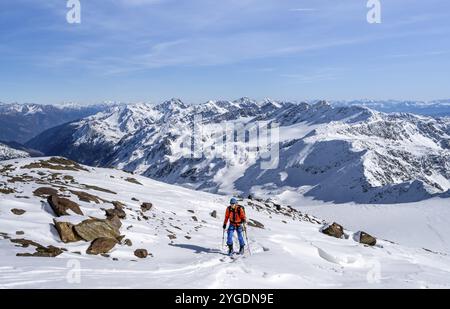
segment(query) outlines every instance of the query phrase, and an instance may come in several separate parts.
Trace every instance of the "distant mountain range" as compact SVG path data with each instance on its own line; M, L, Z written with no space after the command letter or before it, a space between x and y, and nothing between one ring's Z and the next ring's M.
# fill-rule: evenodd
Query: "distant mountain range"
M435 116L450 116L450 99L445 100L437 100L425 102L426 101L410 101L388 100L363 100L341 101L331 101L330 103L335 106L353 106L351 105L363 106L379 111L389 113L411 113L420 115Z
M450 118L438 118L409 114L387 114L362 106L331 104L323 101L313 104L284 102L269 100L258 102L245 97L235 101L211 101L197 105L188 105L177 99L170 100L159 105L141 104L116 106L92 116L45 131L25 145L30 148L36 149L48 155L61 155L88 165L119 168L169 183L182 185L200 190L223 193L255 194L261 196L283 196L287 191L321 200L338 202L391 203L416 201L439 195L450 195ZM214 145L223 138L220 123L249 125L256 122L275 123L280 124L279 153L279 164L275 169L267 170L261 169L262 159L253 151L246 151L247 145L237 144L233 152L195 158L186 156L181 146L186 140L186 135L196 123L195 115L202 115L202 134L196 138L206 145Z
M0 103L0 140L5 141L11 141L23 143L40 133L50 128L95 114L110 107L108 104L101 104L85 106L79 105L60 105L18 104L19 103L8 104Z

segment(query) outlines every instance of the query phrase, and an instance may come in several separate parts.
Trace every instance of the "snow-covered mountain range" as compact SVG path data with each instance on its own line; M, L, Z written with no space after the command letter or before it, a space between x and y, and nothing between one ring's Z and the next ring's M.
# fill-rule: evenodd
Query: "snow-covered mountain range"
M50 128L95 114L110 107L110 104L99 104L83 106L74 104L52 105L28 104L22 104L14 103L8 104L0 102L0 140L7 141L11 141L23 143L42 132Z
M48 130L30 141L27 146L39 150L48 155L62 155L88 165L119 168L165 182L211 192L253 194L260 196L276 196L281 200L292 194L311 197L315 199L340 203L351 201L365 203L395 203L417 201L436 196L448 196L450 188L450 118L436 118L403 113L397 114L387 114L359 106L333 106L324 101L313 104L282 102L267 100L260 102L245 98L234 101L211 101L197 105L186 105L181 100L173 99L160 105L142 104L116 106L92 116ZM200 157L190 157L183 145L187 142L194 140L210 150L224 139L223 126L251 125L256 123L279 124L279 133L277 139L270 142L279 144L279 164L272 169L261 169L262 158L249 131L246 142L234 143L232 152L213 151ZM201 126L201 132L192 138L189 134L197 126Z
M434 251L427 240L422 246L419 240L411 246L374 234L361 223L365 217L353 216L352 220L355 230L330 224L287 205L245 198L239 202L247 212L249 249L244 256L232 259L224 254L222 244L222 224L228 197L182 188L113 169L95 168L80 165L63 158L26 158L0 162L0 288L222 288L450 288L450 258L447 253ZM436 199L429 200L435 203L434 217L441 220L419 231L414 221L395 228L408 232L410 242L427 232L448 235L449 210ZM388 233L393 228L384 224L383 231Z
M365 100L334 101L330 103L335 106L364 106L379 111L389 113L410 113L428 116L450 116L450 99L442 100L423 101L393 100L371 100L367 99Z

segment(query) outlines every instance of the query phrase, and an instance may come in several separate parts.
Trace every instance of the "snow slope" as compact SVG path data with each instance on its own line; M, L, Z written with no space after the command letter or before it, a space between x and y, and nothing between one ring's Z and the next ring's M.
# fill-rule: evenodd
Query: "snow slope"
M419 201L444 194L450 190L450 122L448 118L436 118L406 114L385 114L360 106L333 107L324 100L312 105L305 103L297 104L267 100L259 102L246 98L234 101L210 101L203 104L187 106L177 98L156 106L147 104L122 106L45 132L28 143L29 147L37 149L48 155L61 155L89 165L120 168L155 179L204 191L228 194L238 192L244 195L257 192L270 196L286 191L301 191L306 195L322 201L370 203L402 203ZM261 169L262 158L257 150L258 141L253 137L246 143L240 141L234 145L234 151L222 152L219 144L224 138L224 127L250 126L258 123L279 124L279 137L271 141L272 145L279 143L279 165L273 170ZM195 125L201 125L200 133L193 139L203 146L202 157L196 159L186 155L186 149L180 146L192 140L189 134ZM195 115L202 115L202 120L196 120Z
M253 254L233 261L221 253L222 223L227 197L186 189L112 169L84 167L73 169L69 163L56 163L47 158L35 159L28 158L0 162L0 236L0 288L311 288L315 287L324 288L450 288L450 256L393 243L379 239L376 247L366 247L354 241L352 231L346 230L349 239L337 239L319 233L322 221L284 206L277 210L276 205L246 200L242 202L249 218L263 224L264 228L249 227L250 248ZM125 206L126 218L122 220L121 234L132 241L132 246L117 245L108 256L92 256L84 253L90 244L82 241L68 244L62 243L53 225L54 214L45 200L32 194L38 187L52 187L79 205L85 216L104 218L106 209L112 208L108 201L121 201ZM67 250L56 258L16 257L16 253L33 252L32 248L17 247L7 238L23 238L35 241L44 246L52 245ZM101 199L100 203L82 201L68 190L86 192ZM153 256L142 260L133 255L134 249L147 249ZM154 207L148 212L141 214L141 202L152 202ZM72 213L63 220L75 222L84 219ZM12 208L26 210L24 214L16 215L11 212ZM210 215L211 211L217 211L217 219Z

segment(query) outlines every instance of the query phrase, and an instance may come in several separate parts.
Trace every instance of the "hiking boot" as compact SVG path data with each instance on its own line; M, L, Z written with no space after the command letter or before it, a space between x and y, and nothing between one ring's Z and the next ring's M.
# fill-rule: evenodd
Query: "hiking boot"
M228 255L232 255L233 253L233 245L228 245Z
M243 255L244 254L245 246L241 246L239 252L240 255Z

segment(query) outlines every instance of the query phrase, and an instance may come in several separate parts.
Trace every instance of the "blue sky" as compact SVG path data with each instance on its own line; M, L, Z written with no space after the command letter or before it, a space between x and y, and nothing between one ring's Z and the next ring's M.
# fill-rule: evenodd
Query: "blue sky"
M413 99L424 100L450 98L450 2L445 0L382 0L382 24L370 24L366 22L367 0L113 0L80 0L82 7L82 22L78 26L66 23L66 0L2 0L0 4L0 102L15 102L59 103L65 101L92 103L108 100L133 102L140 101L158 102L176 96L187 102L200 102L210 99L233 99L244 96L260 99L267 97L290 100L317 99Z

